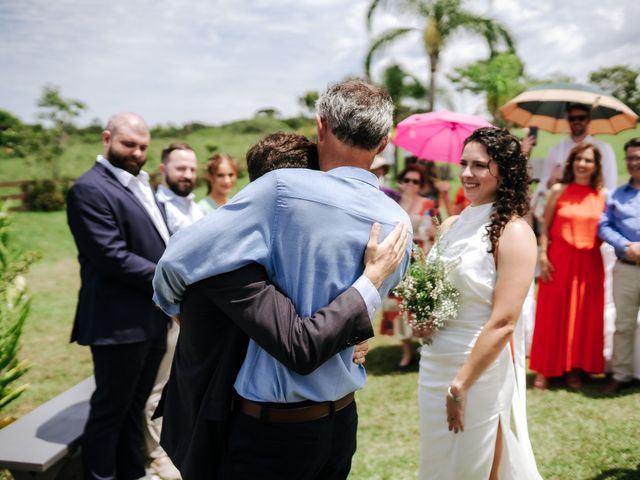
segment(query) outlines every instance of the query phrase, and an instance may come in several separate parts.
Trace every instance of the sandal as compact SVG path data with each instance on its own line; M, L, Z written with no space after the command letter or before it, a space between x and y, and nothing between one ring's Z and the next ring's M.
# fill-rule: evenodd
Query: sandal
M533 386L534 389L539 390L546 390L548 386L548 382L547 378L543 375L541 374L537 374L534 381Z

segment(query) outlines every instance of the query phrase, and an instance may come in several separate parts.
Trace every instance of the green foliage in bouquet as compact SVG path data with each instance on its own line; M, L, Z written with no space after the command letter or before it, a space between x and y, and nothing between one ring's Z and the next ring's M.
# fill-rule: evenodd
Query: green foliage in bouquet
M406 276L394 290L395 294L400 298L400 307L403 312L408 312L409 323L415 327L425 328L431 331L431 335L425 339L427 344L431 343L432 335L444 325L446 321L455 318L459 309L460 299L460 294L456 287L447 279L448 270L452 266L445 263L441 255L441 242L436 242L428 256L419 246L414 245L412 259Z
M11 245L11 239L9 233L12 218L8 210L8 205L4 204L0 209L0 410L23 393L27 389L27 384L12 389L12 384L28 371L29 366L25 361L20 362L17 357L20 346L20 339L25 321L29 312L30 300L23 275L31 264L40 256L33 252L25 253Z

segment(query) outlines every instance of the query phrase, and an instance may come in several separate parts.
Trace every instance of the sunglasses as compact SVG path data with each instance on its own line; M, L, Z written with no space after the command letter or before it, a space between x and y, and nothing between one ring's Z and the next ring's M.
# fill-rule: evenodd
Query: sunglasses
M638 155L635 155L631 156L625 156L625 160L630 163L633 162L640 162L640 156Z
M571 122L582 122L588 119L588 116L586 115L577 115L573 116L568 116L568 121Z
M403 178L402 183L408 184L406 183L412 183L416 185L418 185L420 184L420 180L408 178Z

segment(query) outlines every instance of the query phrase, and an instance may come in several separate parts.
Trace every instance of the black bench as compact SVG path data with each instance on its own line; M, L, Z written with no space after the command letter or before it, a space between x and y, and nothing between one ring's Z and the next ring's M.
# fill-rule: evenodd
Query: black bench
M16 480L30 479L49 480L82 480L82 472L79 454L79 442L89 413L89 399L95 388L94 377L89 377L6 427L0 430L0 469L8 469Z

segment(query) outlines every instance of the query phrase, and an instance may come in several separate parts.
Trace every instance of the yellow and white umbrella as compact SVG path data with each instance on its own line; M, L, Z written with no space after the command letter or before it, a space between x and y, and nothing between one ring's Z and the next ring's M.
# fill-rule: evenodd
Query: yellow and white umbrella
M535 126L552 133L569 133L570 129L566 116L566 109L568 104L577 103L585 104L591 107L591 121L588 128L588 134L614 134L627 129L635 129L638 116L627 106L616 98L593 86L569 83L554 83L535 86L512 99L500 108L504 118L524 127Z

